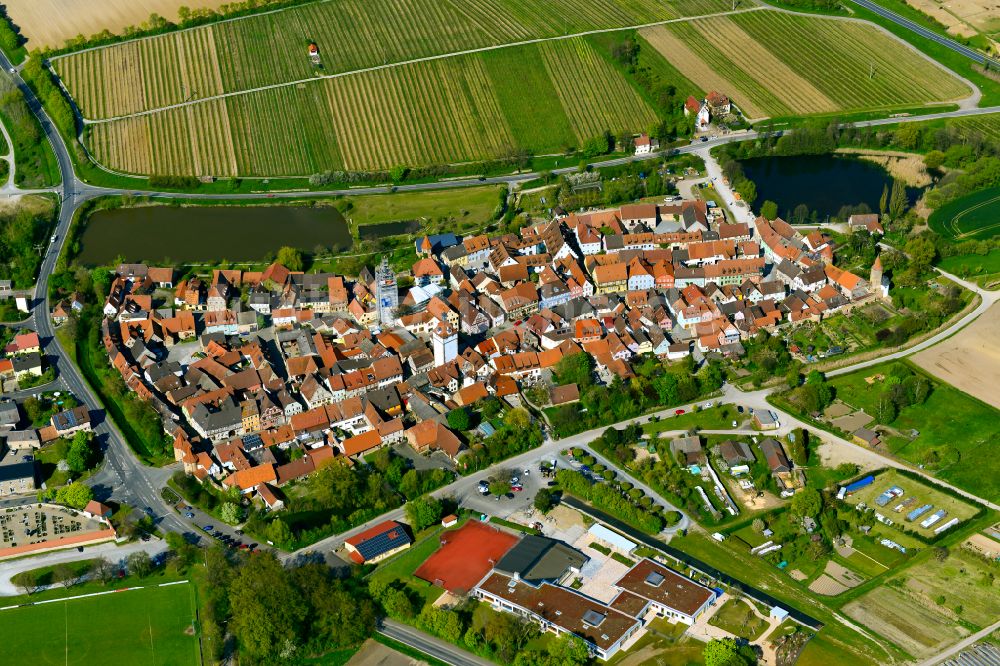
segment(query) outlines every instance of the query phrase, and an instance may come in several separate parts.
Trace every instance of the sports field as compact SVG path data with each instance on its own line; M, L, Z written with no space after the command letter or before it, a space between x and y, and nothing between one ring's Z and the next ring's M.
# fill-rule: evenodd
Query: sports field
M968 96L971 92L962 82L906 45L890 37L871 24L768 11L759 11L727 16L721 16L642 29L639 33L686 77L707 90L724 90L750 118L867 109L884 109L952 100Z
M161 173L225 176L300 176L332 169L363 170L462 162L493 158L517 147L543 154L563 151L605 131L644 131L657 121L657 114L618 72L583 37L423 62L228 97L89 126L88 144L96 159L113 170L139 174Z
M441 532L440 537L440 547L415 572L415 576L456 593L468 592L478 583L499 559L518 542L518 538L509 533L476 521L470 521L458 530Z
M4 639L0 653L0 666L47 665L146 664L157 666L180 666L200 664L198 643L193 628L195 616L194 588L189 582L165 587L152 587L93 597L66 600L0 611L0 631Z
M956 241L989 239L1000 233L1000 188L989 188L960 198L941 207L932 213L928 221L929 226L938 234Z
M265 86L401 63L417 59L601 29L630 27L684 16L710 14L731 9L726 0L422 0L328 0L54 58L54 66L87 118L108 118L226 92L243 91ZM315 67L306 53L310 40L319 46L322 68Z

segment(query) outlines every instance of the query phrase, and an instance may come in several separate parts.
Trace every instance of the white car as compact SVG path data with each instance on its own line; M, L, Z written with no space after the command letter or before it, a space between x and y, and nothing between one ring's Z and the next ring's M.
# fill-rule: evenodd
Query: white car
M732 428L734 428L734 429L738 427L737 421L733 420L735 421L732 421Z
M511 484L515 484L514 485L518 484L519 480L519 477L515 476L511 478Z

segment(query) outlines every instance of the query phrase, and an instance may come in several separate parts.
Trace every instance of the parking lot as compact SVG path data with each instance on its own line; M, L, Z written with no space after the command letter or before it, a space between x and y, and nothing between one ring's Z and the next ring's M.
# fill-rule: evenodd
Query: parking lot
M528 464L516 468L508 466L495 468L488 478L493 478L498 474L507 474L512 479L517 477L517 483L511 487L521 487L519 491L512 491L504 495L497 496L487 493L483 494L474 486L462 497L458 498L462 506L488 515L506 519L516 513L523 512L532 507L537 490L547 486L552 479L543 476L539 466L543 461L550 462L552 458L539 457ZM564 462L560 467L566 467Z
M88 517L81 513L61 507L33 503L29 505L4 509L0 516L0 549L23 547L27 545L41 544L66 537L83 535L93 532L99 532L107 529L103 522Z

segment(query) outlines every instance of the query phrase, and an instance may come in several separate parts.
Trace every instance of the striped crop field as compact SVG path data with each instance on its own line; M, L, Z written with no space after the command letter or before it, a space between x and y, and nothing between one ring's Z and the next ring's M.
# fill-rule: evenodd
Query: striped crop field
M126 173L231 176L300 176L332 169L367 170L482 160L522 147L536 153L559 152L605 131L643 131L658 120L657 114L585 39L580 38L433 60L253 92L88 125L87 143L96 159L108 168Z
M964 83L908 46L867 23L798 15L766 10L645 28L639 34L689 79L707 90L725 91L750 118L830 112L845 110L885 110L961 99L972 93Z
M989 115L977 116L952 120L948 124L959 128L959 131L968 139L979 137L988 141L995 142L1000 141L1000 114L991 114Z
M246 91L266 86L408 62L417 59L590 31L643 25L689 15L710 14L730 9L728 0L329 0L217 23L211 25L55 57L52 64L87 119L105 119L163 107L224 92ZM319 46L323 68L317 70L307 56L307 46L312 40Z

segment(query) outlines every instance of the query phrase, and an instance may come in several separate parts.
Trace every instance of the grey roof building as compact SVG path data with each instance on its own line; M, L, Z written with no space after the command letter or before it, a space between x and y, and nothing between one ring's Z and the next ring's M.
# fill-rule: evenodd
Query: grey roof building
M528 535L504 555L493 568L497 571L536 586L544 582L558 581L569 570L578 571L589 559L586 555L562 542L544 536Z

